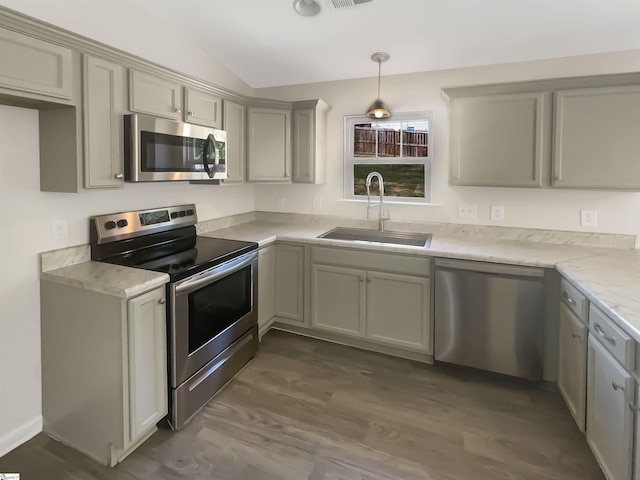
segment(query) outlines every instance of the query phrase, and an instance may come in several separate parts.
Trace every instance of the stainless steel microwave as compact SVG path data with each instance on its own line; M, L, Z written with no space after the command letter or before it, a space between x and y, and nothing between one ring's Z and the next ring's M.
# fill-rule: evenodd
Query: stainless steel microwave
M226 165L226 131L138 114L124 116L124 139L125 180L132 182L203 180L221 180L227 178Z

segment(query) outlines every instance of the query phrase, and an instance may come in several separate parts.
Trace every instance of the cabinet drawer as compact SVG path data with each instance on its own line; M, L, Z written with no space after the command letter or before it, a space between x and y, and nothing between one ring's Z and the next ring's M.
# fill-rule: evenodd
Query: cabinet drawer
M581 293L569 282L563 278L561 280L561 301L566 304L577 316L583 323L587 322L588 301L585 296Z
M634 341L622 330L617 326L600 310L592 305L589 311L589 327L591 335L599 340L604 346L622 365L628 369L633 369L634 363Z
M319 247L314 247L312 250L312 263L318 263L331 264L354 267L369 270L373 270L393 272L424 277L430 277L430 259L425 257L415 256L408 256L374 252L365 252L346 249Z

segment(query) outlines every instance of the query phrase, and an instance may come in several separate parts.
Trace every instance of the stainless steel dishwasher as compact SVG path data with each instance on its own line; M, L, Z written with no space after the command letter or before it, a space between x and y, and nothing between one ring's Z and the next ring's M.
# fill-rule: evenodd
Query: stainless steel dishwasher
M435 263L435 360L533 380L542 380L544 323L544 299L543 290L544 270L540 268L525 267L459 260L437 259Z

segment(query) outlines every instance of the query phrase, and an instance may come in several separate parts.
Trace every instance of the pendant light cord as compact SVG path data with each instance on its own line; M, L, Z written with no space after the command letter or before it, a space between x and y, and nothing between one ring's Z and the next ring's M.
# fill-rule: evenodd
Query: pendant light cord
M381 61L379 58L378 62L379 66L378 83L378 93L377 98L380 98L380 93L381 75Z

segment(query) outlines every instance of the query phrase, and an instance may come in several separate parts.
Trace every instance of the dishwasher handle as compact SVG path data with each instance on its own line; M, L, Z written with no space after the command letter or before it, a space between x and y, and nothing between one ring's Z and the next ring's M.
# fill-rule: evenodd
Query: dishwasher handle
M541 268L498 264L460 260L444 259L436 259L435 263L436 269L443 268L471 271L475 272L492 274L518 276L523 277L544 277L544 269Z

